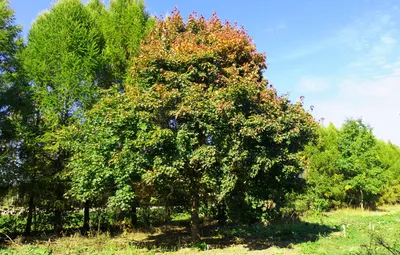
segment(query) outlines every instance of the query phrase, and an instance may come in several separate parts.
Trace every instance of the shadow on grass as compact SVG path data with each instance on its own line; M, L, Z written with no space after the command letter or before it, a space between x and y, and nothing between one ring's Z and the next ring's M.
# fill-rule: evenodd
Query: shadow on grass
M338 226L334 227L315 223L311 223L300 221L289 223L276 223L265 226L261 224L233 226L226 226L222 227L214 223L204 224L205 226L201 228L202 243L207 244L210 249L223 248L238 244L243 245L250 250L260 250L267 249L272 246L276 246L282 248L288 248L292 245L304 242L313 242L317 240L321 237L341 230ZM131 247L144 248L151 250L167 252L170 251L175 251L185 247L192 247L190 235L189 221L183 220L181 221L175 221L168 225L156 229L150 228L144 228L136 229L136 232L148 234L146 238L139 241L130 239L126 240ZM23 237L22 243L47 242L53 242L60 237L49 233L33 233L33 235L28 237ZM0 249L7 248L13 241L0 236ZM70 229L61 236L70 236L80 232L80 229ZM118 237L122 232L113 230L115 231L108 232L110 238ZM17 236L10 235L12 239Z
M261 250L266 249L272 246L276 246L282 248L290 247L291 245L309 241L313 242L333 232L341 231L339 227L334 227L313 223L299 221L291 224L271 224L267 226L259 224L252 225L232 226L219 227L216 225L210 225L202 228L202 238L201 242L207 244L209 248L213 249L218 248L225 248L230 246L239 244L243 245L250 250ZM162 234L150 236L144 240L140 241L132 241L131 245L141 248L156 249L164 251L175 251L183 247L191 247L189 226L187 222L184 222L185 227L172 229L163 231Z

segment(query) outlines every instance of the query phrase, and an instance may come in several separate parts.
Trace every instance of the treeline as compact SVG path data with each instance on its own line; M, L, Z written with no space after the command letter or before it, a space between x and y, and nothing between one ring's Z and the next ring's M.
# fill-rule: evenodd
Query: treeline
M325 209L347 205L373 205L379 202L397 202L397 147L376 140L367 126L358 121L348 121L339 132L333 126L322 128L303 107L303 101L292 102L285 96L280 96L262 75L266 65L266 55L259 53L245 30L228 22L221 22L215 14L209 19L193 14L184 20L177 10L164 19L149 16L142 1L114 0L107 6L99 0L92 0L85 4L77 0L61 0L40 15L30 28L26 44L20 36L21 28L14 23L14 15L7 1L0 1L0 100L0 196L2 203L21 209L24 228L3 225L2 231L19 231L29 235L33 230L42 231L52 230L59 235L77 218L83 233L91 229L129 228L151 223L152 206L161 209L163 214L155 217L169 223L173 211L178 209L190 213L191 237L195 244L199 239L200 216L218 220L219 224L265 222L284 215L291 210L296 212L316 207Z
M321 126L318 130L318 139L306 146L305 152L308 162L307 172L305 174L307 182L307 191L297 202L297 208L323 210L341 207L354 206L373 208L380 204L395 204L400 202L400 148L390 142L386 143L376 138L372 132L372 128L365 124L360 120L347 120L339 130L332 123L327 127Z

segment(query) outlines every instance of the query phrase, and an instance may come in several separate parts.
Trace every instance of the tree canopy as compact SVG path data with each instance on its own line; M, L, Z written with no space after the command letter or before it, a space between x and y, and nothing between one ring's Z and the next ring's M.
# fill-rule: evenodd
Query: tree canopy
M350 206L354 206L358 205L363 208L364 206L373 207L382 202L397 201L398 195L396 186L398 182L398 178L396 174L399 168L398 163L398 158L399 148L391 143L386 143L375 138L372 132L372 128L367 125L360 119L354 120L349 118L338 131L331 123L327 128L319 127L319 137L317 141L308 145L305 151L309 162L308 170L306 176L310 194L313 194L314 198L326 200L328 207L337 207L345 205Z
M315 123L310 114L303 109L301 103L292 103L285 97L277 96L275 89L270 88L261 74L266 65L264 55L257 52L254 44L244 30L229 23L222 23L215 15L209 20L191 15L185 24L178 11L174 11L172 15L164 20L158 20L156 26L142 44L139 56L133 60L129 80L122 95L104 98L100 103L108 105L95 115L93 123L86 122L88 130L94 130L94 125L105 127L88 138L88 133L79 133L83 138L77 148L97 145L96 153L75 154L73 162L77 172L80 162L88 162L94 170L89 172L97 177L80 179L89 181L89 187L95 183L100 185L110 179L116 188L115 197L122 204L133 199L135 191L135 182L139 181L158 190L171 190L187 194L186 207L191 210L192 234L193 242L198 240L199 209L201 201L211 200L218 204L234 190L261 200L269 198L279 199L277 188L281 191L293 189L301 171L300 160L297 154L312 137ZM112 166L113 176L102 171ZM102 162L98 167L95 162ZM166 200L168 196L160 198Z

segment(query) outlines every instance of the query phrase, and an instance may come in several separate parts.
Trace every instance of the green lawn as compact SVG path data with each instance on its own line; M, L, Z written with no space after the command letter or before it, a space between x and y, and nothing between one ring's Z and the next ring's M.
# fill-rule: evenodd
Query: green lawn
M345 209L319 215L311 215L303 217L300 222L273 224L266 226L261 225L228 227L220 228L209 226L203 228L203 242L193 247L189 243L189 235L185 224L176 224L166 227L144 230L133 233L123 233L116 236L105 234L98 235L94 233L89 237L84 237L77 235L55 239L54 237L45 236L31 240L20 238L9 240L0 251L0 254L102 254L106 255L119 254L269 254L392 254L381 245L377 245L375 240L381 237L386 244L396 248L396 243L400 243L400 206L385 206L374 212Z

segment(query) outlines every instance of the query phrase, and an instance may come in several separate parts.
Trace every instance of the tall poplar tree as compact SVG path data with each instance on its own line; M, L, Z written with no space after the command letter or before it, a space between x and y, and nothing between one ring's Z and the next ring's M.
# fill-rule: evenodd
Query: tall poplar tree
M41 130L40 143L44 145L46 156L51 161L47 174L50 181L48 187L54 195L50 202L55 213L54 227L56 232L60 232L62 227L62 214L64 203L63 197L67 187L62 175L70 153L59 141L59 131L81 117L82 112L91 105L99 95L99 87L102 86L101 71L104 70L102 54L104 43L102 35L89 12L79 0L61 0L49 10L39 15L29 31L27 47L24 52L24 66L33 84L34 97L41 120Z

